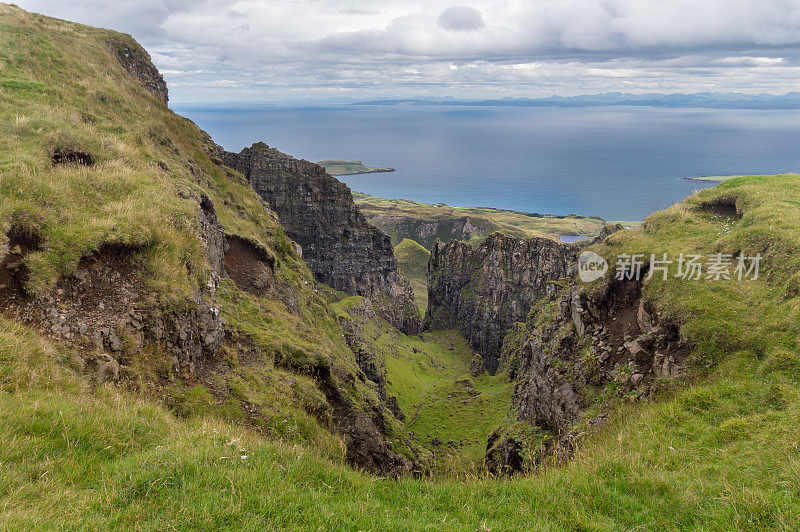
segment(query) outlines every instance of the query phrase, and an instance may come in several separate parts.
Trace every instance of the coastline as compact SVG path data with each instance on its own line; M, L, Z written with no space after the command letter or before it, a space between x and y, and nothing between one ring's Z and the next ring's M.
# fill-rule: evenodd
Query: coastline
M387 173L394 172L397 170L394 168L382 168L378 169L374 169L367 171L363 171L347 173L331 174L333 177L344 176L357 175L379 173Z

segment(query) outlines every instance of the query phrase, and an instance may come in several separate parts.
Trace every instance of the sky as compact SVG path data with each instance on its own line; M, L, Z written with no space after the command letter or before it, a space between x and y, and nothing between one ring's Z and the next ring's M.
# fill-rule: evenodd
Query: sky
M466 0L440 1L412 0L196 0L14 0L26 10L132 34L146 48L169 84L171 101L180 103L395 98L484 98L566 96L607 92L652 93L740 92L781 94L800 90L800 0Z

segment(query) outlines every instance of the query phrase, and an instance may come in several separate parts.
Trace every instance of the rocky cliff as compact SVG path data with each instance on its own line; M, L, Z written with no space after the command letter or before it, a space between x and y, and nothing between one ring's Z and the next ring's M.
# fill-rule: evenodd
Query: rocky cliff
M129 74L140 81L149 92L164 103L168 103L168 88L163 76L153 64L149 55L144 48L130 38L120 37L113 35L107 40L118 61Z
M462 242L436 243L433 247L428 268L428 287L429 305L425 320L425 328L434 329L459 328L475 349L481 354L488 370L493 373L498 368L502 342L507 330L514 322L523 321L532 307L539 301L557 291L557 282L568 274L577 257L578 248L543 238L517 239L496 233L474 247Z
M418 332L421 324L410 283L399 273L389 237L368 224L356 206L348 187L325 172L322 166L286 155L262 143L257 143L237 154L228 152L222 153L225 164L241 172L248 180L253 188L277 215L288 236L302 247L303 258L318 280L348 294L365 296L373 300L380 314L404 332Z
M564 291L537 319L529 321L528 330L522 345L515 397L518 419L536 423L566 437L572 437L570 431L597 397L596 391L607 384L614 383L634 399L644 398L651 392L657 380L677 378L683 374L683 364L690 346L681 338L679 324L655 311L652 304L642 297L642 281L629 280L621 281L611 277L588 289L576 285ZM586 421L593 425L603 419L598 418Z
M415 453L392 409L397 406L371 378L381 379L355 341L349 346L329 303L340 295L322 292L274 213L241 175L223 164L224 153L203 130L166 108L167 86L145 51L130 36L30 14L14 6L0 3L0 64L13 65L2 74L13 81L3 86L0 122L16 124L5 131L0 156L5 162L0 193L0 322L58 347L57 366L64 366L88 388L121 385L162 403L179 416L221 416L273 438L325 448L329 456L381 474L397 474L417 467ZM408 330L419 329L420 319L396 269L389 240L358 216L347 188L306 163L281 155L272 201L308 251L309 262L338 288L370 294L388 317ZM266 195L269 172L259 174L257 163L249 174ZM32 358L31 374L44 371L45 362Z

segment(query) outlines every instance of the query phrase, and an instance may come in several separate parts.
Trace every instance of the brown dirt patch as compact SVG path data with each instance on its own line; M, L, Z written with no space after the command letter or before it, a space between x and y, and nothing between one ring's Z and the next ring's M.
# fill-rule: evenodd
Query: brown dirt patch
M53 152L51 158L54 165L76 164L82 166L93 166L95 162L94 158L91 154L87 152L66 147L57 147Z
M8 253L0 261L0 311L6 312L13 311L30 300L25 291L25 284L28 279L29 271L25 261L26 256L40 247L40 240L37 236L28 234L18 230L12 229L9 234Z
M715 215L728 218L739 219L741 218L742 214L737 208L736 202L737 198L734 196L722 196L709 202L700 203L700 209Z
M24 287L28 267L15 265L38 247L30 242L21 242L12 236L9 255L2 260L0 275L0 283L6 286L0 290L0 311L10 316L14 316L52 338L93 349L102 349L117 353L123 350L123 338L141 336L144 318L138 309L143 298L143 280L141 267L134 258L135 248L119 245L105 245L95 253L81 260L73 275L63 277L49 295L35 298L25 292Z
M240 290L255 295L262 296L271 292L275 288L274 259L268 253L253 243L237 236L227 236L228 249L224 257L224 263L226 272Z

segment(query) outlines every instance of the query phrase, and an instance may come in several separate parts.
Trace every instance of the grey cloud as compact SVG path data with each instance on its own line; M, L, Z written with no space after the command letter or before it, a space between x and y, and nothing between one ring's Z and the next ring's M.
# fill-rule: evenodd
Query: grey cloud
M441 28L451 31L475 31L484 27L484 22L479 11L471 7L451 7L444 10L438 18L437 23Z
M200 0L129 0L111 4L104 0L15 0L25 9L131 33L147 47L174 88L174 98L279 97L300 92L323 95L337 91L369 97L373 95L486 95L531 96L612 90L639 91L756 90L782 92L795 89L800 57L800 11L795 0L539 0L535 2L509 2L501 0L468 0L470 5L447 7L425 0Z

